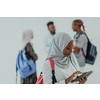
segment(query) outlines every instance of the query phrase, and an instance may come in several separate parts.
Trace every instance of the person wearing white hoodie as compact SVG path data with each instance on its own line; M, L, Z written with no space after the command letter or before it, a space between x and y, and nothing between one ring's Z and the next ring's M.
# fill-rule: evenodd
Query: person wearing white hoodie
M77 61L73 53L75 46L75 41L66 33L62 32L57 34L53 37L52 41L48 54L47 58L52 58L54 62L55 68L55 75L57 82L54 84L66 84L71 83L71 82L74 78L76 73L77 74L80 73L79 68L78 62ZM52 73L51 66L49 60L46 60L43 67L43 84L52 84ZM76 83L83 84L87 81L87 77L81 79Z

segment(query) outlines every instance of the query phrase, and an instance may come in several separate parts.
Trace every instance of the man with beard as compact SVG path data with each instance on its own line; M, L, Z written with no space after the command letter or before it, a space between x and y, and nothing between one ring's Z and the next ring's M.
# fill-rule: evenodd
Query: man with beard
M47 26L50 33L45 36L44 39L44 50L47 55L52 41L53 36L56 34L55 29L54 22L51 21L47 23Z

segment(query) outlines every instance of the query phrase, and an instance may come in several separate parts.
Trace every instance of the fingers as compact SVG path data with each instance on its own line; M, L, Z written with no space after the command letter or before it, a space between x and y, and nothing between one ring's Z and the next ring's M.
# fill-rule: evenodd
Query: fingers
M83 84L83 79L80 79L79 82L79 84Z
M80 71L75 71L77 72L73 73L74 74L83 73Z
M86 82L87 80L87 75L85 78Z
M87 81L87 76L85 78L81 78L85 81Z
M82 73L81 71L77 71L73 73L74 78L75 76L75 74Z
M79 80L79 84L84 84L87 80L87 75L86 77Z
M83 81L84 81L84 84L87 80L87 76L86 76Z
M82 78L83 83L85 80L85 78Z
M81 79L78 81L82 82L82 79Z

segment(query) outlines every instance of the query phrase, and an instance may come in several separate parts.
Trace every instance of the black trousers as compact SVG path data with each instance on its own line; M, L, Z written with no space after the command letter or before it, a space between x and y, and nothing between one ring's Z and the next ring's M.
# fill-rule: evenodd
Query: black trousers
M37 76L35 72L34 74L31 75L26 78L21 78L21 84L35 84L37 80Z

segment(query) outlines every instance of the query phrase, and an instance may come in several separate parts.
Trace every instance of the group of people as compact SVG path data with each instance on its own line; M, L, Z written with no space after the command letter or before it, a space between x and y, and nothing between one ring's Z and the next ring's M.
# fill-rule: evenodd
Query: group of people
M81 32L85 32L85 28L83 23L82 20L74 20L72 24L72 28L76 33L73 39L69 34L63 32L57 33L55 27L54 22L48 22L47 24L48 30L51 32L45 36L44 41L44 50L47 55L47 58L51 58L54 62L55 68L55 76L57 81L56 84L67 84L71 83L71 82L74 78L76 73L84 72L86 61L85 63L85 58L83 54L83 53L84 50L84 52L86 56L87 42L88 42L87 37L83 34L80 36L79 36ZM22 46L22 50L25 46L25 51L24 51L26 55L27 59L31 60L35 63L38 58L37 54L35 53L33 48L32 46L31 39L33 39L33 32L30 30L28 30L23 33ZM43 71L43 83L46 84L52 84L52 76L51 65L49 61L47 60L46 60L43 66L42 73ZM21 83L24 84L35 84L37 80L37 75L36 73L32 74L32 75L25 78L21 78ZM76 83L80 84L84 84L87 80L87 77L81 79ZM80 28L83 27L83 30ZM82 52L82 47L83 49L83 51Z
M73 52L75 56L77 59L78 63L80 67L80 69L83 73L84 72L86 63L85 58L83 54L83 53L84 50L85 55L86 55L87 45L88 40L86 36L87 35L82 34L79 38L79 36L81 32L85 32L85 28L84 24L82 20L74 20L72 24L72 28L75 33L76 31L76 33L73 38L74 38L75 43L75 47ZM53 22L48 22L47 25L48 29L50 33L45 36L44 41L44 49L45 53L47 53L48 54L50 46L51 45L53 36L56 34L56 30ZM83 29L84 30L81 30L81 26ZM82 49L80 48L83 48L83 50Z

